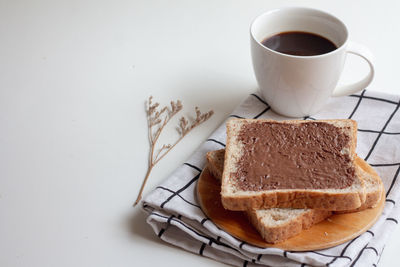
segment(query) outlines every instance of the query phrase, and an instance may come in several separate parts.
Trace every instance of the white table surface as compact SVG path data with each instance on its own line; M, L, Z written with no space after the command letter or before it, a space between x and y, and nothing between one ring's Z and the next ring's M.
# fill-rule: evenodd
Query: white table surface
M250 1L224 1L218 0L196 1L100 1L96 0L50 1L22 1L2 0L0 4L0 266L185 266L224 265L203 257L189 253L160 241L145 222L145 216L140 207L131 207L146 171L148 147L144 102L150 94L163 103L180 98L184 104L184 115L197 105L203 110L213 109L216 115L185 138L154 170L145 189L147 194L186 159L224 119L243 98L257 88L252 69L249 50L249 24L255 16L269 9L292 5L320 8L336 15L347 24L352 40L367 45L376 57L376 77L368 89L400 94L398 69L400 40L398 29L400 5L398 1ZM400 244L400 229L397 229L388 243L380 262L381 266L398 266L398 248ZM351 56L345 69L343 81L355 80L367 70L364 64ZM171 136L174 131L172 123L161 141Z

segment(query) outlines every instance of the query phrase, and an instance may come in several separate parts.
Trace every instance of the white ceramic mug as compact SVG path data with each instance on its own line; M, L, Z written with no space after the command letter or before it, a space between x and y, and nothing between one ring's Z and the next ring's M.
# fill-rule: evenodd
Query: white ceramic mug
M251 37L251 49L254 71L262 95L274 111L283 115L291 117L301 117L311 115L321 110L331 96L339 96L348 95L364 89L370 84L374 75L374 70L371 54L367 48L349 41L347 28L339 19L325 12L308 8L290 7L269 11L258 16L253 22L250 29ZM261 42L266 38L276 34L289 31L299 31L313 33L327 38L336 45L337 49L325 54L310 56L298 56L280 53L264 46ZM340 76L342 72L347 52L360 56L368 63L370 68L369 72L364 78L357 82L336 88Z

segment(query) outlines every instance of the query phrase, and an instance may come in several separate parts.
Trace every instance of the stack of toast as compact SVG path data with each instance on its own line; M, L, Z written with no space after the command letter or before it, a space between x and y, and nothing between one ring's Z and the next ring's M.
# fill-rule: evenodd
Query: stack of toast
M250 221L267 243L280 243L336 213L355 212L374 207L379 203L384 191L382 181L372 167L356 155L357 125L354 120L327 120L305 121L301 120L281 121L246 119L233 119L227 122L227 140L226 149L208 152L206 156L209 170L215 178L221 182L221 200L225 209L245 212Z

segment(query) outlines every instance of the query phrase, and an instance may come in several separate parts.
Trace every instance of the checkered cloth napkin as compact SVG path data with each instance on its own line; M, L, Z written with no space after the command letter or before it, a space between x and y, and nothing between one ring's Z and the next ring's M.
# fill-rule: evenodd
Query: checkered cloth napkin
M360 94L331 99L324 110L312 117L305 117L306 120L341 118L351 118L358 122L357 154L368 162L378 172L384 183L387 198L382 216L368 231L350 241L338 246L323 250L303 252L286 251L275 248L261 248L250 245L237 239L219 228L205 216L200 207L196 197L196 185L200 174L205 165L205 154L209 151L224 148L226 136L225 123L216 130L194 154L159 186L143 200L143 209L148 213L147 222L162 240L192 252L235 266L254 266L258 265L277 266L304 266L308 265L319 266L377 266L387 239L398 222L400 210L396 202L399 202L400 192L398 177L400 170L400 104L400 96L364 91ZM257 118L281 120L286 118L274 113L266 102L256 93L248 96L234 111L229 117L244 118Z

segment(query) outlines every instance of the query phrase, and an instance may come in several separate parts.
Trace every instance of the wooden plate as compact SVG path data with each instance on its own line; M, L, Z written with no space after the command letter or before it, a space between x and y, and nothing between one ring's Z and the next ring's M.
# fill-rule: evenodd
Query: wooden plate
M377 220L382 213L385 201L384 194L376 208L366 210L354 213L340 214L336 214L304 231L297 235L281 243L273 244L266 243L247 219L246 215L242 212L225 210L220 200L220 183L214 178L206 167L203 171L199 179L197 187L197 192L200 204L204 212L217 226L239 239L253 245L260 247L273 247L293 251L303 251L324 249L338 245L352 239L368 230Z

